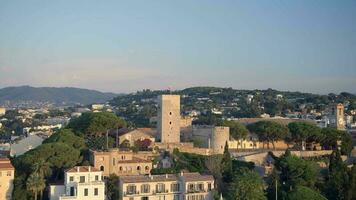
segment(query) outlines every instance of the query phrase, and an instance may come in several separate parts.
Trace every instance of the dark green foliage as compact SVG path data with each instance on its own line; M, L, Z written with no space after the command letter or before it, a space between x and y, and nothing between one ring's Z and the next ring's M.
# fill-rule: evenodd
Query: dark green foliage
M192 154L188 153L180 152L177 150L175 150L172 155L173 156L174 166L175 166L174 169L176 172L180 172L182 170L187 170L191 172L197 172L201 173L205 171L206 170L205 165L205 156L200 155L196 154Z
M336 150L338 146L338 141L342 142L341 143L341 154L346 155L348 155L351 151L353 147L352 142L352 138L350 134L345 131L338 130L333 128L323 128L321 131L322 137L321 144L325 149L329 149Z
M248 126L248 129L252 132L256 133L260 141L265 142L268 144L271 142L274 149L274 144L276 141L285 139L288 135L289 131L287 127L281 124L275 122L269 121L260 121L255 123Z
M61 129L61 130L53 134L47 139L43 142L43 144L50 143L59 142L64 143L76 149L81 150L85 148L85 142L83 138L75 135L70 129Z
M276 180L277 182L278 194L279 198L287 198L287 194L295 190L296 187L301 186L305 186L310 188L314 188L317 180L317 168L314 162L304 160L296 156L292 155L288 149L283 156L279 157L275 157L271 152L270 155L275 159L275 168L272 177L270 177L269 184L267 191L269 199L274 199L275 195Z
M326 197L329 199L341 200L346 199L351 199L353 191L352 190L354 186L352 185L352 181L354 181L352 176L350 177L349 171L346 165L342 160L340 154L339 150L335 150L330 156L330 160L329 171L327 177L326 176L325 190L324 192Z
M114 174L111 174L107 180L106 183L106 192L108 200L119 200L120 196L119 185L119 177Z
M126 126L126 122L122 119L116 116L115 114L106 112L101 112L99 113L85 113L83 114L79 117L71 120L67 127L71 129L77 134L81 134L93 136L100 136L108 130L110 129L114 129L124 127Z
M232 181L229 185L229 199L234 200L265 200L263 181L259 174L255 171L244 168L237 172L232 180Z
M249 133L249 131L246 127L246 126L236 121L224 121L222 125L230 128L230 136L235 139L237 140L242 139L246 139Z
M293 191L287 194L287 200L327 200L326 198L319 193L312 189L304 186L297 186Z
M228 149L228 143L226 142L224 149L223 158L222 156L221 165L222 175L224 182L228 183L231 182L232 176L233 174L232 161L230 153Z
M322 138L321 129L315 125L308 122L293 122L288 124L288 127L291 134L292 139L295 141L300 143L305 142L317 142L322 140Z

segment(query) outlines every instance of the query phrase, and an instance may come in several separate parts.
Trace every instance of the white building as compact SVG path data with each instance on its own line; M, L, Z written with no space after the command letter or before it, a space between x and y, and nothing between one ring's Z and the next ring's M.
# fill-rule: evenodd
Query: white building
M105 200L105 183L102 179L102 172L94 167L88 166L75 166L65 172L64 184L50 184L49 189L49 199L52 200Z
M202 175L198 173L179 173L181 174L150 175L128 176L120 176L119 186L119 190L121 195L120 200L213 200L213 196L212 191L214 188L214 180L213 176L209 175Z

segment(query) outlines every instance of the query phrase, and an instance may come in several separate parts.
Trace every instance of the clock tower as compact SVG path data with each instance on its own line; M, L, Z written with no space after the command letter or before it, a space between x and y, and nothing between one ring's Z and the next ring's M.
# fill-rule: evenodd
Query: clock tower
M333 104L331 107L330 125L330 127L337 128L335 129L341 130L345 130L345 126L344 111L344 105L340 103L336 103L338 104Z

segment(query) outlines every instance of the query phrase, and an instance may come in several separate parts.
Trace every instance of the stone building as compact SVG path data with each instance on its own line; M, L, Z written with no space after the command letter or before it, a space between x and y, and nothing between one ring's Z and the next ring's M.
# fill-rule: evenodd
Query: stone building
M49 199L52 200L84 200L82 199L89 200L105 200L105 183L102 179L102 172L94 167L88 166L75 166L65 172L65 178L63 184L49 184Z
M126 141L128 141L131 147L132 146L133 146L135 142L135 141L140 140L148 139L151 140L152 143L155 142L155 138L157 134L157 130L152 128L137 128L133 130L130 130L126 128L121 128L123 129L120 129L118 134L119 144L121 144Z
M189 129L185 129L185 136L186 140L190 139L191 140L195 140L199 141L200 145L200 147L205 148L211 149L211 153L216 154L222 154L224 151L225 144L229 141L229 127L217 126L203 125L199 125L201 126L192 126L190 130Z
M15 170L11 163L9 159L5 158L0 158L0 200L11 200L12 198L13 183Z
M180 125L181 121L180 108L180 96L178 95L160 95L158 101L158 119L157 128L158 132L157 137L157 141L167 144L172 143L179 143L180 141Z
M341 130L345 130L345 120L344 109L344 105L340 103L336 104L331 105L330 112L330 117L329 115L330 123L330 127L337 128L335 129Z
M209 175L202 175L198 173L183 173L178 174L152 175L126 176L120 176L119 181L119 190L121 195L119 200L213 200L213 196L212 191L214 188L214 180L213 176Z
M108 151L91 151L90 160L91 164L96 168L103 172L103 176L108 176L111 174L115 174L119 176L124 175L133 175L148 174L152 168L152 162L149 160L143 159L136 155L131 151L120 151L117 149L112 149Z

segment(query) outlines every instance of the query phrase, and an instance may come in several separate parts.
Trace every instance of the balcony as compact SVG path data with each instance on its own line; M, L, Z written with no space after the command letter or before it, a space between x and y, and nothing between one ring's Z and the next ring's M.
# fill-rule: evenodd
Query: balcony
M189 189L188 188L187 193L204 193L209 192L207 190L203 189L191 189L193 190Z
M151 193L156 194L160 194L169 193L169 191L167 190L161 190L157 191L158 190L154 191Z
M138 194L140 194L139 191L133 191L131 192L124 192L124 196L140 195Z

